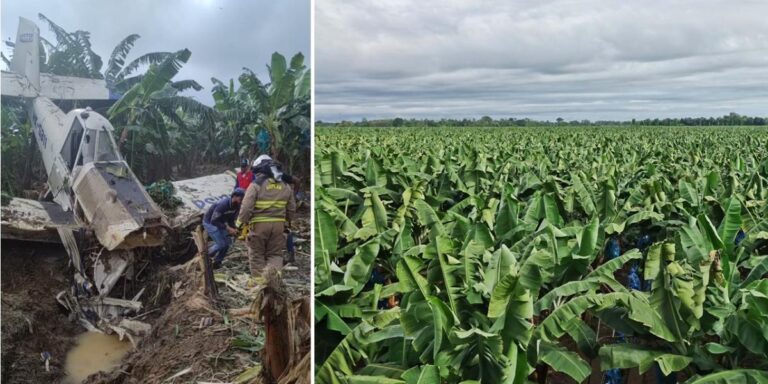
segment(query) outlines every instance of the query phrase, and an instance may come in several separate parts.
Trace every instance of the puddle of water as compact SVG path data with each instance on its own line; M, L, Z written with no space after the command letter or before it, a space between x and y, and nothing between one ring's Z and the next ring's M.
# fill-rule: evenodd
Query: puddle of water
M67 384L80 384L90 375L99 371L109 372L118 366L123 356L133 347L129 341L120 341L116 335L108 335L96 332L86 332L77 337L76 346L69 351L66 358L65 367L67 374L64 382Z

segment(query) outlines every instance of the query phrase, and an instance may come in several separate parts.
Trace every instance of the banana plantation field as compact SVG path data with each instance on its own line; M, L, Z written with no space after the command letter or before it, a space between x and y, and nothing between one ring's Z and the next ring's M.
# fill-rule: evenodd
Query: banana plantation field
M768 383L768 128L570 127L560 128L318 129L316 136L315 288L316 296L316 373L318 383L617 383L625 382Z

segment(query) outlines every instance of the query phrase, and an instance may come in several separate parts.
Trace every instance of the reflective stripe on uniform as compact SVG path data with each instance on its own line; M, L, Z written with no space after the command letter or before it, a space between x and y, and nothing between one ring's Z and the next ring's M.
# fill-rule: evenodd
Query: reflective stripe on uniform
M250 223L259 223L278 222L286 222L285 218L267 217L256 217L251 219Z
M279 208L285 208L287 205L287 201L283 200L263 200L259 201L256 201L254 205L255 208L261 209L274 208L272 207Z

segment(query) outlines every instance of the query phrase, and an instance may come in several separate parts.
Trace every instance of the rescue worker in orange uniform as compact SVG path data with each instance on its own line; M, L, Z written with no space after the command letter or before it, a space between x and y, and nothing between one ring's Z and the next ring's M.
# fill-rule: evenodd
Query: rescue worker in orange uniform
M260 275L267 265L282 268L283 264L283 254L286 244L284 232L289 231L295 214L296 206L294 195L291 186L282 181L277 166L268 155L262 155L255 160L253 166L255 178L248 188L243 199L237 222L237 227L248 226L249 230L246 239L246 243L248 251L250 271L252 275Z

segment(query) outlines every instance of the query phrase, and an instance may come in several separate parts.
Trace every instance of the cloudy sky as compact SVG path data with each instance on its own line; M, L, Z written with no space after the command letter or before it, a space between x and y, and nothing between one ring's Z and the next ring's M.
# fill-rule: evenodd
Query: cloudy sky
M540 119L618 119L723 115L733 111L741 114L768 116L768 0L618 1L614 0L496 1L427 0L423 1L364 1L316 0L316 119L330 121L349 119L392 117L528 117Z
M238 77L244 67L250 68L267 82L266 67L273 52L278 51L289 59L294 53L303 52L309 65L310 57L310 0L162 0L69 0L65 1L45 0L2 0L2 39L15 41L19 16L35 21L40 28L43 36L53 41L54 36L45 23L38 18L38 13L42 13L68 31L89 30L94 51L101 56L105 67L114 46L131 33L138 33L141 37L134 46L129 61L146 52L175 51L185 48L191 49L192 55L176 79L193 79L206 88L199 92L188 93L207 104L213 103L210 93L212 76L224 81ZM4 46L3 51L8 57L10 49Z

